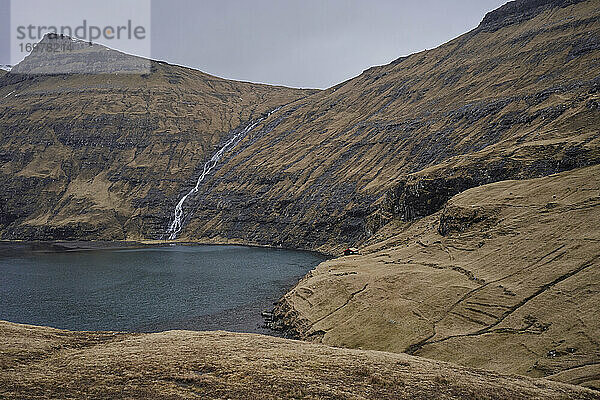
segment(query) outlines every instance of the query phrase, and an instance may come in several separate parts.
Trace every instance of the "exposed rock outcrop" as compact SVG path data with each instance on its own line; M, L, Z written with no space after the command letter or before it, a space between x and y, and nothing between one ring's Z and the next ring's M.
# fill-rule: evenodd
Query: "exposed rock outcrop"
M152 60L127 54L93 43L71 38L67 36L47 33L27 57L10 71L12 75L32 75L113 74L150 74L152 66Z
M498 9L487 14L478 28L487 32L494 32L500 29L508 26L526 21L546 11L550 11L555 8L562 8L586 1L584 0L517 0L509 2Z

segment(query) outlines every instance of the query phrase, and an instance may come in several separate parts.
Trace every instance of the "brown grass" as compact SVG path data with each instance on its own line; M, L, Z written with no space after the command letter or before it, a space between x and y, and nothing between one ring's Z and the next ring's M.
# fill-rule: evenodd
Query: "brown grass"
M578 399L594 399L598 394L582 388L542 380L502 375L399 354L344 349L257 335L220 332L198 332L176 331L153 334L123 334L72 332L0 322L0 397L8 399L33 398L132 398L273 399Z

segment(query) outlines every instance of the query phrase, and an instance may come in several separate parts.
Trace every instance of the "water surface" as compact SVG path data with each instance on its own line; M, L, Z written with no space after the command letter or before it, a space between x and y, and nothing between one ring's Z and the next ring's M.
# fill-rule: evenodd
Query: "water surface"
M262 326L261 311L272 308L272 304L311 269L325 258L316 254L298 251L234 246L175 246L138 249L81 251L60 253L33 253L0 258L0 320L76 330L156 331L175 329L212 330L220 329L234 331L268 333Z

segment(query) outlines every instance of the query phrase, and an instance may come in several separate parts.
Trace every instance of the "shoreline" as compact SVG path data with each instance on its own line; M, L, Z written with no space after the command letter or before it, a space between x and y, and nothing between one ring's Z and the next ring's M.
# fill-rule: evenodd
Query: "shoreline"
M0 256L11 256L17 254L36 252L37 253L54 253L99 250L113 250L124 249L143 248L148 246L140 242L132 241L22 241L2 240L0 243Z
M329 259L339 257L333 251L317 250L313 249L289 247L285 246L280 246L265 244L261 244L253 242L247 242L243 240L233 240L187 239L178 239L174 240L140 240L139 243L147 245L190 245L223 246L240 246L254 248L265 248L279 250L299 251L317 254L328 258Z
M24 241L14 240L0 240L0 257L9 251L36 252L68 252L81 251L104 250L138 249L157 247L164 247L176 245L183 246L236 246L252 248L261 248L277 250L299 251L310 253L324 257L328 259L337 258L334 254L322 251L288 247L256 244L257 243L246 243L242 241L221 241L187 240L138 240L124 241L96 240L87 241L77 240Z
M246 244L236 242L224 243L185 240L167 241L85 241L78 240L68 241L59 240L55 241L26 241L0 240L0 258L18 257L29 254L46 254L122 250L149 249L176 246L215 246L222 247L231 246L251 248L306 252L325 258L305 274L292 281L284 288L277 299L273 299L271 303L254 314L247 315L248 319L257 323L253 328L240 330L235 329L230 331L237 333L256 333L268 336L293 339L298 337L291 337L288 331L278 326L276 312L278 306L288 292L292 290L321 263L334 258L330 255L321 252L301 249L278 247L266 245ZM117 332L131 334L159 333L180 329L175 327L171 328L120 330L73 330L68 328L46 325L34 325L33 326L76 332ZM223 329L216 326L214 329L185 329L190 331L203 332L216 332ZM14 321L6 321L12 323L26 325L32 325L26 322ZM203 318L219 318L219 315L211 316L207 315Z

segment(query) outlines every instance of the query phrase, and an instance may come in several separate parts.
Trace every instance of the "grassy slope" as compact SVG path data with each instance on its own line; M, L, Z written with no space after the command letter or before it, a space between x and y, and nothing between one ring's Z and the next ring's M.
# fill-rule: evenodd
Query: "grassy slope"
M507 399L519 398L542 399L594 399L597 394L582 388L548 381L502 375L399 354L342 349L257 335L220 332L198 332L176 331L153 334L76 333L0 322L0 396L7 399L30 398L138 398L267 399L298 398L327 399Z
M600 388L600 359L598 305L600 297L600 183L596 178L600 172L600 167L594 166L534 180L505 181L468 190L452 198L443 210L429 217L410 223L395 221L386 226L363 250L363 255L339 258L321 264L292 290L277 307L287 325L294 326L300 337L337 346L409 353L471 366L538 377L559 374L556 379Z

